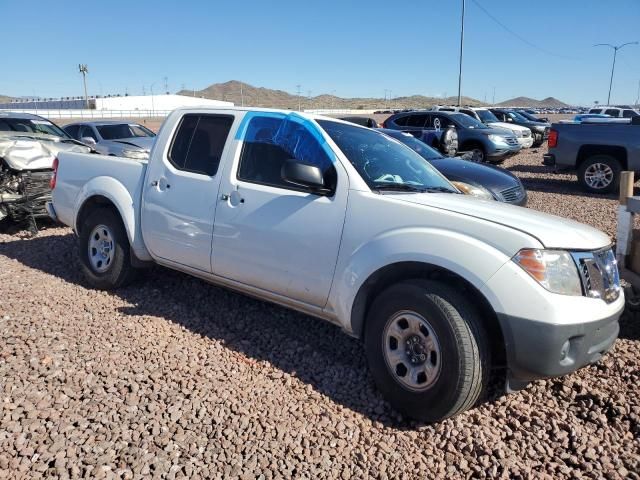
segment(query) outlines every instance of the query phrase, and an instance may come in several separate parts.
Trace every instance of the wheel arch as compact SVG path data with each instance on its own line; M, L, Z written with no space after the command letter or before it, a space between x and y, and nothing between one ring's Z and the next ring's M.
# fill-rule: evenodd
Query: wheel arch
M619 161L623 170L627 169L628 163L628 154L626 148L621 146L585 144L581 146L578 152L576 164L576 168L578 168L589 158L595 155L607 155L612 157Z
M458 290L462 291L477 309L483 325L488 335L493 357L497 364L504 365L506 361L504 334L497 316L489 301L476 286L458 274L446 268L429 263L409 261L403 261L384 266L372 273L361 285L355 297L351 311L351 325L353 334L362 339L366 328L366 319L371 305L378 294L388 287L399 282L417 279L426 279L438 281L454 287Z
M76 215L73 223L75 231L79 233L83 222L94 208L104 207L113 208L118 214L123 223L131 248L132 253L141 261L148 261L152 259L143 243L134 201L130 193L123 185L113 178L109 177L96 177L86 184L79 194L75 209Z

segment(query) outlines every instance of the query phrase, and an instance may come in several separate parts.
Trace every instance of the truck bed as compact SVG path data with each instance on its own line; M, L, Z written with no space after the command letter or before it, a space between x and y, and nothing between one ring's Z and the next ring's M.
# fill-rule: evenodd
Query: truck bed
M138 212L140 204L141 194L147 166L147 161L134 160L126 158L93 154L69 153L61 152L58 157L57 186L53 192L56 214L61 222L76 227L76 211L89 192L96 193L110 199L117 195L120 199L126 198L125 204Z

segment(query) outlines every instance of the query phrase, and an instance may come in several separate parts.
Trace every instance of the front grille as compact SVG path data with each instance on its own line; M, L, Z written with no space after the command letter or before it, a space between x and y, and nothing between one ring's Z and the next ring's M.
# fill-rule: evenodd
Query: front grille
M505 137L506 141L506 142L508 145L517 146L518 144L518 142L516 138L514 137Z
M584 292L586 296L593 298L600 298L609 303L614 301L619 297L621 288L619 274L616 260L612 248L608 248L592 252L575 252L571 255L578 266Z
M524 197L525 193L523 186L516 186L500 191L500 196L504 202L511 203L516 203L520 201Z

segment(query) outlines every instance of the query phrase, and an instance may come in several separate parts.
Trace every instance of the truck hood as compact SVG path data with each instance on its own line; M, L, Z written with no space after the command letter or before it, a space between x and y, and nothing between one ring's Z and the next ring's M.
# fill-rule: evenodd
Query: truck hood
M0 157L10 169L17 171L30 170L51 169L54 159L60 151L83 153L89 153L90 149L73 140L63 139L53 136L30 133L24 133L24 134L12 132L11 134L6 134L0 135Z
M573 250L593 250L609 246L612 242L607 235L596 229L574 221L524 208L493 201L486 201L464 195L441 193L393 193L394 198L410 203L446 210L496 223L528 234L535 238L546 248L553 248Z

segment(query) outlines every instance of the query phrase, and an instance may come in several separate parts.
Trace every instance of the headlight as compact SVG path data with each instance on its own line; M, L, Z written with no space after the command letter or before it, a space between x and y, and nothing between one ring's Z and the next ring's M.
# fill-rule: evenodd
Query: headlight
M145 160L149 158L149 153L145 151L139 150L135 150L125 149L123 150L122 151L122 156L125 157L135 159Z
M521 138L523 135L522 131L518 130L514 130L513 133L517 138Z
M454 181L452 184L465 194L470 195L484 199L489 200L494 200L493 195L486 189L484 187L471 185L467 183L462 182Z
M569 295L582 296L582 291L581 282L576 265L570 253L562 250L523 249L514 256L513 260L546 289L554 293Z
M495 143L503 144L507 145L506 141L505 137L504 137L500 135L491 134L489 135L488 136L489 140Z

